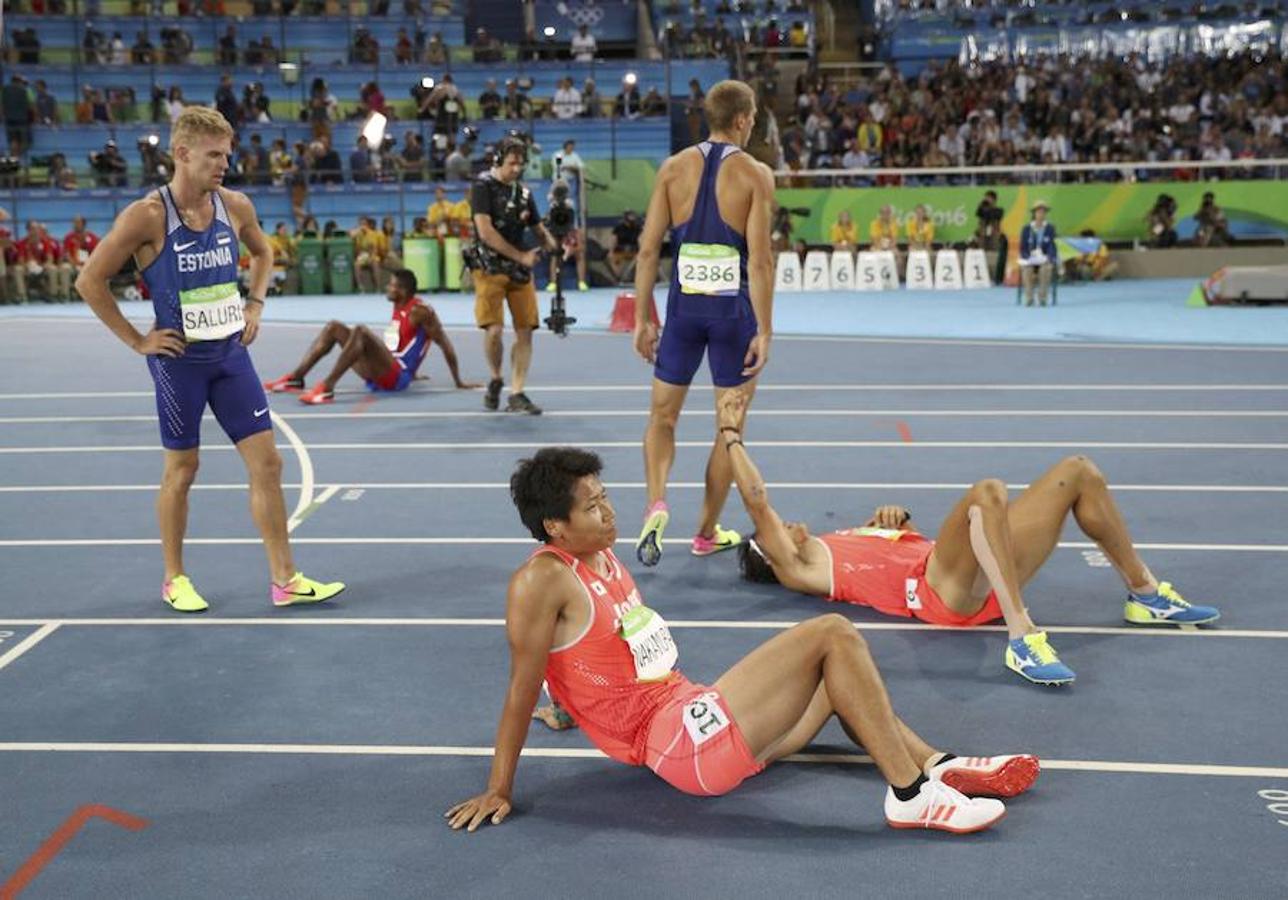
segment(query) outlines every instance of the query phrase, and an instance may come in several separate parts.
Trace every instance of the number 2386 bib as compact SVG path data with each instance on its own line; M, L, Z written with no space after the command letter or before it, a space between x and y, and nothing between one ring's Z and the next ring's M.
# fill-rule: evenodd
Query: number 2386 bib
M737 248L723 244L707 244L683 243L680 248L677 263L682 293L715 296L733 296L738 294L741 286L741 257Z

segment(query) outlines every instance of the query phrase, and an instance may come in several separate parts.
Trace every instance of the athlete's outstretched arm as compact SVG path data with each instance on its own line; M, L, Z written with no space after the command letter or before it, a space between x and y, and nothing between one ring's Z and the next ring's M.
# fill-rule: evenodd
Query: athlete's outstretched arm
M478 384L464 382L460 376L458 360L454 347L435 311L427 307L418 307L412 311L413 322L422 328L428 339L440 347L456 387L464 389L477 388Z
M673 169L671 160L666 160L658 171L639 240L639 248L636 258L635 283L635 317L634 348L641 357L650 363L655 361L658 333L657 327L652 323L650 314L662 244L670 224L670 214L667 196L667 186Z
M142 355L182 356L186 346L182 334L174 329L156 329L142 336L125 317L110 290L109 281L140 250L164 232L164 212L159 206L153 207L148 200L140 200L129 205L118 217L112 227L93 251L75 282L76 289L97 317L124 343Z
M259 223L253 203L241 191L223 190L223 196L235 223L239 239L245 244L251 257L249 277L250 283L244 311L245 320L241 340L242 345L248 345L257 337L273 263L273 249Z
M745 361L744 376L753 377L761 371L768 361L770 340L772 336L772 316L774 277L774 264L771 239L772 223L775 203L773 173L762 163L753 161L752 201L748 218L745 236L748 248L748 269L750 297L757 324L757 333L750 344Z
M756 543L784 585L793 588L799 562L797 548L779 515L769 503L767 487L761 474L742 442L739 427L747 402L747 394L741 389L734 389L727 392L721 400L718 410L719 440L725 443L733 471L733 476L746 509L756 528Z
M451 807L445 814L452 828L474 830L486 821L499 825L510 812L515 771L527 734L532 712L538 699L546 663L561 610L569 599L570 570L556 561L538 557L525 565L512 577L508 592L506 621L511 660L509 686L498 726L492 767L486 791Z

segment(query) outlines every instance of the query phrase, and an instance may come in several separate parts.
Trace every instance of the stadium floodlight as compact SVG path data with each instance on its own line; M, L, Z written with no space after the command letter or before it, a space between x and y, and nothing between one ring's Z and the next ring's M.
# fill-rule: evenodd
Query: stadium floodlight
M362 129L362 137L366 139L369 148L379 148L383 144L386 128L387 120L386 116L378 112L373 112L367 120Z
M636 85L638 80L638 75L632 71L626 73L623 78L623 84L630 85Z
M555 37L556 33L556 27L548 25L543 29L544 36L548 39Z

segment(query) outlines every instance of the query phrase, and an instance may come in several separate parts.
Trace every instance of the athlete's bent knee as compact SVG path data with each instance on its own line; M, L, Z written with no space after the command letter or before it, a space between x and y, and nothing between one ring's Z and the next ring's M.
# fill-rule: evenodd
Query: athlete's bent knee
M1073 475L1084 485L1093 484L1105 485L1106 481L1105 477L1101 471L1089 457L1080 454L1067 457L1062 461L1062 465L1072 471Z
M829 641L844 643L857 643L861 648L866 649L866 642L850 620L838 613L827 613L813 620L822 633Z
M1008 490L1005 483L999 479L993 478L988 478L975 483L972 487L970 492L972 504L996 508L1005 506L1008 498Z

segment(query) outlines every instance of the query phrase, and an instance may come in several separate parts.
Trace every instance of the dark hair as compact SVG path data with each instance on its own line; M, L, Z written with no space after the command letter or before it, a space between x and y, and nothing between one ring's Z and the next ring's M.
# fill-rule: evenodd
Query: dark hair
M410 296L416 293L418 286L417 278L414 272L405 268L395 270L391 273L393 278L397 281L405 293Z
M599 457L591 452L569 447L549 447L539 450L532 458L520 459L510 481L511 497L522 522L536 540L548 543L550 536L543 525L545 519L568 520L572 509L574 484L583 477L599 475L603 467Z
M768 584L780 584L779 580L768 560L758 548L751 546L755 540L755 533L738 546L739 569L742 579L750 582Z
M525 166L528 161L528 147L526 143L521 137L507 136L497 144L495 158L498 166L505 162L506 158L512 155L518 155Z

